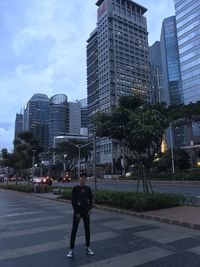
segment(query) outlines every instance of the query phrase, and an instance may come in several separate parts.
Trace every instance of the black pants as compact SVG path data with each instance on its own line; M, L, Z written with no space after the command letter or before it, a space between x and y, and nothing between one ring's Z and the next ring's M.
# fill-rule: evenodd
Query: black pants
M71 233L70 244L70 249L74 249L75 244L75 240L79 224L79 223L82 217L84 223L85 235L85 243L86 247L89 247L90 245L90 216L87 216L87 214L79 214L80 216L81 217L77 219L77 218L74 212L73 220L73 224Z

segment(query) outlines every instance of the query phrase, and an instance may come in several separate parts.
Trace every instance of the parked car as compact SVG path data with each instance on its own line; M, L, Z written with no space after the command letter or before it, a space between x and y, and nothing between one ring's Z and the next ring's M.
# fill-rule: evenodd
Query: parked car
M53 179L47 176L48 177L35 177L31 178L31 182L34 184L41 184L52 185L52 181Z
M5 180L5 175L4 174L0 174L0 181L2 184Z
M58 182L64 182L62 183L67 182L71 181L71 176L70 178L69 174L65 174L67 175L60 175L57 179Z

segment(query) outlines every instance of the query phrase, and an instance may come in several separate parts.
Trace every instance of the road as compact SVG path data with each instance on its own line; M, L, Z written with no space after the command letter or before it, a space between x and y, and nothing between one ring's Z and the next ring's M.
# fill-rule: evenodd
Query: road
M78 233L74 258L69 260L66 256L71 227L72 212L71 205L64 203L32 196L31 194L27 194L4 190L0 190L0 211L1 215L0 236L1 240L0 245L0 266L5 267L95 267L132 267L136 266L143 267L174 267L183 266L200 267L200 231L173 225L147 220L132 216L97 210L93 211L91 219L92 247L96 254L90 257L85 253L83 224L81 223Z
M162 184L154 182L152 183L154 192L155 192L178 193L186 195L191 195L200 197L200 183L195 185L189 184L170 184L166 182L167 183ZM101 182L97 182L97 185L98 189L121 191L125 191L136 192L137 190L137 183L135 182L126 182L120 181L120 183L116 181L109 181L103 182L105 181L99 181ZM54 182L54 185L68 186L72 186L76 184L78 183L76 182L64 183L60 183ZM94 181L88 181L88 184L92 187L90 188L94 188ZM139 191L142 191L142 184L140 181Z

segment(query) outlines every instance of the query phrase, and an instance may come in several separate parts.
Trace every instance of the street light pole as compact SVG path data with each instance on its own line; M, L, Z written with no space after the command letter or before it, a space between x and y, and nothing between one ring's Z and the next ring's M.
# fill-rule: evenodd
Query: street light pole
M94 141L93 146L93 151L94 155L93 164L94 162L93 168L94 184L94 202L96 199L97 183L96 178L96 134L94 130L93 137L93 143Z
M174 156L173 148L173 144L172 131L172 125L170 122L169 126L170 134L170 139L171 153L172 168L172 172L174 175L175 171Z
M78 179L80 179L80 152L81 146L79 145L77 145L78 149Z
M36 150L32 150L33 154L32 159L32 178L33 178L35 170L35 156Z
M66 160L67 154L64 154L63 157L63 172L65 176L66 168Z

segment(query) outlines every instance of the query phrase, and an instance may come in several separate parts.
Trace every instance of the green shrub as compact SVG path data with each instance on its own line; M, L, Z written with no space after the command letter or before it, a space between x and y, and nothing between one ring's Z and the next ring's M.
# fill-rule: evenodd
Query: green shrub
M118 208L126 209L139 212L168 208L182 205L188 201L184 195L179 194L159 193L145 194L141 192L137 193L138 192L121 192L102 190L98 190L96 193L96 204L104 205L113 207ZM34 192L34 185L20 184L1 184L0 188L19 191L28 192ZM65 187L61 194L60 198L71 200L71 193L72 187ZM46 193L53 188L50 186L45 186Z
M66 189L66 187L62 192L60 196L60 198L65 199L71 200L71 188L67 189L69 188Z
M29 185L27 184L2 184L1 183L0 188L5 189L19 191L23 192L32 193L34 192L34 185L30 184ZM51 187L46 185L38 185L37 190L37 192L49 192L51 189Z
M136 211L140 212L167 208L183 205L185 201L185 199L184 195L177 194L159 193L147 194L132 192L121 192L101 190L98 190L96 194L96 204L111 206L117 208L127 209L129 210ZM71 190L66 190L62 192L61 197L62 198L70 200L71 198Z
M115 192L103 191L105 192L98 191L96 195L96 203L98 204L102 204L111 206L116 207L128 209L135 211L145 211L173 207L181 205L184 203L185 197L182 195L175 194L159 193L147 194L132 192Z

